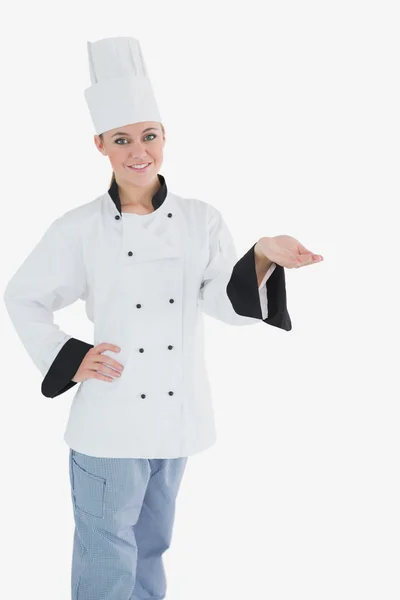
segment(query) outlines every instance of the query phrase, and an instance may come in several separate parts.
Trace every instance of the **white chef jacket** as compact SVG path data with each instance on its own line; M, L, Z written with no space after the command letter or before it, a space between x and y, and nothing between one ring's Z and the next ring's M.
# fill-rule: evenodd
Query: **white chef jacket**
M29 355L43 376L41 391L44 396L55 398L77 384L72 379L87 351L103 341L120 346L121 352L104 351L124 366L121 376L110 382L91 378L79 383L72 402L64 439L70 448L90 456L124 458L173 458L190 455L210 447L216 441L216 434L211 392L205 364L203 326L203 313L232 325L269 324L290 332L291 323L286 304L285 276L283 267L273 264L259 287L255 271L254 244L239 261L232 236L219 210L203 200L184 198L169 191L164 177L159 173L160 188L153 197L154 212L143 215L123 212L115 179L107 192L92 200L68 211L51 223L41 239L7 284L4 294L4 301L16 331ZM85 301L86 314L94 324L94 344L72 337L54 322L54 312L79 300Z

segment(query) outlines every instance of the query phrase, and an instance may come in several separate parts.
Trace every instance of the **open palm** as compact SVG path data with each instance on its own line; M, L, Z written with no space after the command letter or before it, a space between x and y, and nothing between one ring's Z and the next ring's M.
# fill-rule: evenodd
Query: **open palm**
M319 262L323 260L322 256L311 252L306 248L297 240L293 237L288 235L280 235L272 237L265 237L260 240L258 245L261 252L271 261L285 268L296 268Z

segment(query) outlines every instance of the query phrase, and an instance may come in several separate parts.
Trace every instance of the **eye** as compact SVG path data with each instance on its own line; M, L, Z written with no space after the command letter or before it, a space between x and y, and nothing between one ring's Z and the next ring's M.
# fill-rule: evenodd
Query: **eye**
M127 145L125 144L120 144L117 142L123 141L129 143L129 141L125 138L117 138L115 141L116 144L119 145ZM153 139L157 137L157 135L155 134L147 134L149 135L145 136L145 139L151 137L149 136L153 136ZM150 141L152 141L151 139Z

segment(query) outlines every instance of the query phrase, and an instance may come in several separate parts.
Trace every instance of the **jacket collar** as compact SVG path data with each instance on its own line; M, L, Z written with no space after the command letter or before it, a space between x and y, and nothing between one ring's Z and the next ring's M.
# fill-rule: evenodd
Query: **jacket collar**
M152 197L152 203L155 210L160 207L164 201L167 195L167 185L164 177L160 174L157 174L161 186ZM108 192L116 207L120 214L122 214L121 204L120 199L117 182L114 178Z

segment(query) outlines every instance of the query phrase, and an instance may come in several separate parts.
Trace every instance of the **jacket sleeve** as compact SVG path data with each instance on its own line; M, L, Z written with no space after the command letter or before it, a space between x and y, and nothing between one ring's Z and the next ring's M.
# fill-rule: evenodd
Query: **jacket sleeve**
M285 276L284 268L280 265L273 263L258 288L254 250L256 243L246 252L236 263L227 286L227 292L235 309L238 314L254 317L269 325L288 331L292 329L291 319L287 307Z
M209 205L210 214L209 219L209 243L210 255L208 264L204 272L199 295L199 301L203 311L208 315L232 325L243 325L263 322L289 331L291 327L290 317L287 311L284 268L274 262L258 287L255 263L254 244L245 255L238 260L236 249L232 236L219 210Z
M61 394L74 386L76 382L71 381L86 353L93 345L72 337L61 329L54 321L54 312L71 304L80 298L85 300L86 281L84 265L79 244L73 242L74 236L67 236L64 220L61 216L53 222L37 244L15 273L6 286L3 298L13 325L24 347L44 378L41 387L42 395L51 398Z

